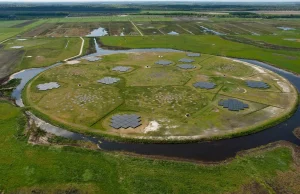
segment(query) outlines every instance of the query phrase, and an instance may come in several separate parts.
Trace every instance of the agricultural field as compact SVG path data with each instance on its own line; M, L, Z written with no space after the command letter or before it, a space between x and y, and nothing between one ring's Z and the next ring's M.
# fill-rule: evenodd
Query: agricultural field
M276 45L293 48L300 48L300 35L294 34L292 35L282 35L274 36L270 35L256 36L241 36L241 37L254 41L262 43L264 42L265 43Z
M126 22L86 22L82 23L78 22L78 23L74 22L60 23L46 23L34 29L23 34L22 36L27 37L68 37L73 37L84 36L88 35L92 31L99 28L99 27L103 28L107 31L107 35L114 36L118 36L123 35L121 36L135 35L139 35L139 34L135 29L133 25L128 21Z
M144 10L139 13L148 15L125 15L52 18L41 18L37 16L33 19L0 21L0 83L4 82L13 73L30 68L47 67L58 62L63 63L39 74L27 83L22 92L25 107L21 108L14 106L10 100L11 93L22 80L14 79L0 86L0 193L299 193L299 146L283 141L269 144L251 150L237 151L222 162L213 162L189 161L184 158L169 158L161 155L148 157L131 152L110 151L101 146L108 142L123 149L120 145L136 146L139 150L138 142L149 143L155 147L159 143L186 143L211 140L210 145L218 145L218 139L247 135L257 132L286 119L296 110L299 94L292 84L284 78L268 70L245 63L228 57L251 59L265 62L294 73L300 73L300 19L229 18L231 12L215 11L167 11ZM58 127L89 137L99 137L104 143L95 144L89 141L68 139L43 131L41 126L25 116L25 111L30 111L39 118ZM130 52L123 50L129 48L170 48L180 50L171 52ZM121 50L119 54L103 55L98 57L82 57L95 52L100 49L94 46L98 42L101 49ZM268 85L266 88L253 88L248 85L247 81L253 81ZM271 14L282 15L282 11L256 11L260 14ZM90 36L86 36L95 31L100 31L100 35ZM293 132L299 139L299 131L297 127ZM190 52L202 54L198 56L188 56ZM119 140L128 141L122 145ZM298 14L298 10L289 12ZM270 136L279 136L273 132ZM188 62L179 61L186 58ZM122 116L127 118L121 122ZM156 64L159 60L163 65Z
M6 77L12 72L13 72L15 67L19 64L22 59L22 57L24 53L24 51L18 50L11 51L3 50L1 48L0 53L0 80Z
M171 17L149 16L120 16L106 17L88 17L74 18L52 19L47 19L39 20L42 24L28 30L20 34L24 37L71 37L86 36L95 31L99 30L102 32L93 36L136 36L167 36L166 39L170 36L178 36L183 42L186 38L181 36L217 35L233 42L239 42L247 45L251 45L268 49L281 50L286 50L286 47L299 47L298 43L300 28L299 19L288 19L284 20L276 19L269 20L265 19L251 19L223 18ZM287 56L291 54L279 53L275 50L271 55L285 56L294 60L293 64L298 62L294 61L299 57ZM250 54L257 59L261 60L261 57L257 58L256 54ZM161 44L169 41L162 42L156 41L156 44ZM196 42L190 42L189 44L196 44ZM293 51L298 51L294 49L287 49ZM273 58L269 56L264 58ZM267 62L272 62L270 61L263 60Z
M136 36L128 37L101 37L101 41L104 45L111 46L123 47L128 48L169 48L188 51L197 52L228 57L243 58L253 59L266 62L276 66L280 68L288 70L296 73L300 73L300 57L299 52L295 51L285 50L280 50L260 48L255 46L231 41L225 39L219 36L207 35L200 35L196 36L192 35L183 35L181 36L146 36L140 37Z
M178 67L180 59L186 57L186 52L164 53L148 53L105 55L101 61L92 62L82 59L80 64L59 66L51 69L37 77L30 83L25 93L27 105L51 119L56 123L60 123L81 132L105 133L112 135L120 135L126 137L153 139L162 138L167 139L212 138L252 130L272 122L290 113L297 102L297 92L289 82L272 72L251 66L224 58L208 55L192 58L196 61L191 63L192 69L182 69ZM111 117L120 114L138 114L142 121L139 127L117 129L111 126ZM231 111L218 105L219 101L232 98L237 99L250 106L242 111ZM246 86L246 80L263 81L269 85L268 89L251 88ZM38 85L51 82L59 83L60 87L44 91L39 90ZM213 89L201 89L193 86L199 81L217 84ZM105 77L117 78L116 83L109 85L96 82ZM111 70L117 66L123 66L131 68L126 72L121 73ZM171 65L164 66L155 64L161 58L172 62Z
M183 35L187 34L192 35L201 35L205 34L212 35L250 35L254 36L267 35L285 35L290 36L299 34L300 26L298 20L270 20L256 19L258 20L248 19L243 20L237 19L216 19L190 18L186 17L176 18L158 19L159 17L150 18L138 19L138 16L127 16L122 18L126 18L121 20L108 19L100 17L93 20L86 18L76 20L72 18L57 20L52 19L44 20L44 24L23 34L23 36L52 36L56 37L69 36L84 36L93 30L100 27L105 28L108 36L135 36L139 35L138 30L142 31L142 35L167 35L171 32L176 32L177 35ZM280 27L292 28L289 30L280 29Z
M112 22L131 21L169 21L173 19L171 18L162 16L148 15L140 16L136 15L116 15L112 16L105 16L85 17L71 17L59 18L49 19L48 22L53 23L77 22L97 22L101 21L106 22Z
M156 22L135 22L138 27L143 33L145 35L169 35L170 32L175 32L179 34L177 35L184 34L191 34L195 35L204 34L199 26L195 25L195 23L193 22L172 22L168 21L162 22L158 22L154 21Z
M7 193L35 193L39 192L48 193L101 193L157 193L161 192L172 193L179 191L186 193L203 193L254 192L289 192L296 193L299 189L297 184L299 169L297 161L300 157L293 153L289 147L277 147L253 151L244 156L240 156L227 163L210 165L142 158L115 153L110 153L70 147L47 145L32 145L27 143L28 137L24 135L25 119L20 108L15 107L7 102L1 101L0 106L0 150L0 191Z
M36 27L42 24L44 22L41 20L17 20L15 21L0 21L0 43L5 40L13 37Z

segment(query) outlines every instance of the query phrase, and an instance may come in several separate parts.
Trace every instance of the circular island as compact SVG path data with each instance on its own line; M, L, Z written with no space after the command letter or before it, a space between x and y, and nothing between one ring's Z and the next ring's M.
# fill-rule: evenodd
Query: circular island
M25 105L29 107L34 114L55 125L77 132L128 139L134 139L152 141L187 141L217 139L249 134L280 122L292 114L297 104L297 91L287 80L277 74L266 69L243 62L222 57L195 53L175 52L145 52L143 53L128 53L107 55L97 62L82 58L78 64L66 64L54 67L40 74L30 81L23 93ZM48 87L54 84L55 82L55 87Z

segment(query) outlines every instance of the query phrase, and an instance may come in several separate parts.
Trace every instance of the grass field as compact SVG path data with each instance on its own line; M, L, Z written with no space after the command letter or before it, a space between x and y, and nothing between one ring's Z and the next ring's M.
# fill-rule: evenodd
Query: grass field
M39 20L45 24L24 34L24 36L82 36L87 35L90 31L99 27L103 27L108 31L110 36L120 36L120 34L123 30L125 35L140 35L133 32L135 31L134 26L129 22L133 22L142 31L144 35L159 35L168 34L171 30L183 35L186 34L193 35L214 34L219 33L229 35L250 35L254 36L267 35L282 35L286 36L291 35L299 35L300 29L299 20L282 20L248 19L240 20L242 19L216 18L179 17L147 16L134 16L131 15L127 16L115 16L111 17L107 16L97 17L88 17L49 19ZM290 27L295 29L285 31L277 27Z
M127 21L131 20L132 21L168 21L172 20L172 19L168 17L151 15L147 16L148 15L142 16L125 15L122 15L118 16L103 16L85 17L75 17L57 18L47 20L47 22L54 23L73 22L103 22L108 21L106 22L117 21L115 22L123 21Z
M26 193L64 193L68 192L79 193L174 193L205 193L258 192L274 192L285 191L296 193L297 189L297 175L299 168L294 164L290 149L286 148L277 148L266 151L257 151L246 156L238 157L227 164L211 165L201 165L182 162L177 162L147 159L127 156L121 154L100 152L68 147L31 145L27 143L23 133L25 122L20 109L13 106L6 102L0 101L0 108L0 172L0 191L7 193L15 192Z
M32 38L24 40L14 39L9 41L5 43L5 48L4 46L3 51L12 52L18 50L23 51L22 57L18 64L14 69L14 71L17 71L29 68L38 67L42 67L51 65L57 62L70 57L77 55L79 52L81 44L81 39L79 38ZM12 49L13 46L24 46L20 49ZM89 41L86 41L87 46L89 43Z
M170 48L189 51L198 52L215 55L225 56L229 57L244 58L253 59L266 62L279 67L279 68L286 69L293 72L300 73L300 57L299 52L282 50L266 49L261 48L250 45L243 44L225 40L218 36L208 35L202 35L197 36L189 35L181 36L155 36L133 37L102 37L101 40L105 45L112 46L116 46L130 48Z
M229 18L208 18L186 17L170 17L151 15L122 15L118 16L105 16L83 17L73 17L46 19L42 19L34 21L0 21L0 27L1 31L0 36L0 41L23 32L25 36L84 36L93 29L95 29L101 26L110 31L109 35L114 36L119 36L123 30L125 35L140 35L137 33L132 33L136 31L130 23L130 21L137 23L137 27L142 29L144 35L159 35L166 34L172 31L182 34L198 35L205 34L214 34L214 31L222 34L231 35L252 35L256 36L263 35L281 35L286 36L299 35L300 30L299 19L274 19L270 20L264 19L251 19ZM290 27L295 29L293 30L282 30L277 27Z
M196 58L193 64L196 68L192 70L184 70L177 67L179 59L186 57L186 53L151 53L119 54L106 56L99 62L92 63L84 60L78 65L64 65L51 69L37 77L30 83L26 92L26 105L57 122L79 131L117 135L139 138L171 138L179 140L193 138L211 138L249 130L274 121L290 113L297 102L297 95L295 90L286 80L271 72L253 68L224 58L206 55ZM142 115L142 126L135 128L118 130L110 127L110 119L114 114L134 113ZM249 105L249 109L238 112L233 112L219 107L218 102L222 99L233 98L241 100ZM272 86L266 90L253 89L245 86L245 80L262 80ZM193 84L199 81L209 81L218 85L215 89L210 90L193 88ZM62 87L47 91L38 91L37 85L50 82L58 82ZM96 82L105 76L118 77L121 81L112 85L103 85ZM131 66L131 71L124 73L113 72L112 68L119 65ZM164 59L173 61L171 66L161 66L154 64L162 54ZM158 123L158 127L149 132L151 123ZM283 100L287 98L291 99L289 101ZM186 114L191 115L186 118Z
M282 35L274 36L267 35L263 36L242 36L242 37L255 41L265 42L271 44L283 46L294 48L300 48L300 35Z
M25 32L42 24L45 21L39 20L35 21L31 23L31 22L29 23L28 21L20 20L18 21L0 21L0 42L6 39L11 38L15 36ZM23 24L25 25L22 25Z
M207 54L256 59L273 64L281 68L300 73L300 52L275 49L268 49L225 40L218 36L206 35L201 26L228 34L284 46L298 48L298 41L282 40L286 38L299 39L299 20L282 20L224 19L215 18L207 20L193 21L189 18L175 18L176 22L172 22L172 18L157 16L108 16L100 17L45 19L37 21L0 21L0 42L20 33L27 37L40 36L56 36L62 38L30 38L24 41L13 39L0 46L0 77L25 68L47 66L61 60L78 54L81 42L79 38L68 38L63 36L80 36L101 24L108 29L110 37L104 37L100 40L106 45L136 48L153 48L157 47L172 48L204 53L194 64L197 68L193 70L181 70L176 67L179 59L185 57L185 53L118 54L103 57L102 61L92 63L82 59L81 64L60 66L45 72L29 83L24 95L28 108L48 120L65 127L83 132L92 132L117 133L108 126L110 116L116 113L138 113L144 118L142 128L155 119L161 123L161 130L150 132L149 135L170 135L169 122L163 123L165 117L175 124L170 127L173 135L189 134L194 135L198 133L192 126L198 125L204 128L211 127L220 128L220 132L239 125L233 119L247 125L272 118L277 119L277 115L269 116L275 113L280 114L293 104L296 94L286 92L287 88L294 90L285 81L273 74L260 73L249 67ZM229 162L211 165L156 159L149 159L137 156L128 156L124 154L56 145L36 145L28 144L28 136L24 134L26 119L20 108L0 99L0 193L215 193L298 193L300 189L299 185L299 146L296 153L292 153L291 148L278 146L261 149L238 156ZM236 98L248 103L251 107L241 114L230 112L217 106L217 101L229 97ZM247 88L246 95L244 82L241 78L263 80L270 84L271 88L263 91ZM217 87L209 92L193 88L192 84L196 81L211 81L217 83ZM56 80L62 87L48 91L38 91L35 85ZM103 86L95 81L105 76L119 77L122 81L112 86ZM173 64L168 67L155 66L154 62L160 59L157 55L163 55L163 59L173 60ZM111 68L118 65L132 66L131 72L123 73L112 72ZM84 53L92 51L93 39L85 38ZM278 25L296 28L291 32L277 29ZM129 21L130 19L145 36L140 36ZM165 35L170 31L180 32L180 36L171 36ZM112 37L125 32L126 37ZM21 49L11 49L12 46L25 46ZM214 134L214 130L208 130L206 135ZM190 126L186 129L181 128L176 125ZM190 113L192 117L186 118L185 113ZM257 37L254 33L262 35Z

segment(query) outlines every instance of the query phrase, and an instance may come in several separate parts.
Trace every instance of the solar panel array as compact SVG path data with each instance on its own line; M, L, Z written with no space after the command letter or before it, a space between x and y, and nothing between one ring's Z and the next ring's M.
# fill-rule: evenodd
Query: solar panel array
M195 61L193 59L183 58L179 60L179 62L190 63Z
M216 84L215 83L207 82L197 82L192 85L196 88L208 89L212 89L216 87Z
M160 60L155 63L156 64L166 66L166 65L170 65L172 62L173 61L164 60Z
M118 114L119 115L115 115L111 118L111 122L110 126L116 129L125 128L125 129L130 128L136 128L140 126L141 124L141 117L135 114L126 114L122 115Z
M200 54L198 53L187 53L187 56L190 57L200 57Z
M220 105L218 106L223 106L223 108L229 108L227 109L231 111L235 111L244 110L245 108L249 108L249 105L242 102L238 100L234 99L229 99L225 100L220 100L218 104Z
M117 78L109 77L105 77L97 81L100 83L107 84L112 84L117 82L121 79Z
M131 67L121 66L117 66L112 69L113 71L126 72L131 69Z
M265 88L265 89L270 87L267 83L259 81L246 81L247 86L253 88Z
M189 64L182 64L178 65L179 68L186 69L192 69L197 68L193 65Z

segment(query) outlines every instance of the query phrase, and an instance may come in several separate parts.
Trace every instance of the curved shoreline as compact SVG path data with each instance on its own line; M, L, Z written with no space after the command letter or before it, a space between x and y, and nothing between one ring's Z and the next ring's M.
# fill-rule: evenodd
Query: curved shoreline
M134 144L119 142L114 142L108 141L102 137L98 139L98 138L82 135L84 134L75 133L65 130L66 131L70 132L69 136L65 138L69 138L73 139L74 138L78 140L86 140L91 141L99 145L102 149L106 150L115 151L121 151L123 150L131 152L135 152L139 154L144 154L157 155L157 154L153 153L154 152L158 153L158 156L159 155L170 156L170 157L174 156L178 156L182 158L193 158L198 160L199 155L197 153L187 156L186 155L182 153L178 154L174 153L159 153L160 152L159 150L150 148L149 152L149 147L153 146L158 145L158 147L164 147L172 145L177 145L174 147L177 147L181 145L190 145L192 146L196 144L200 145L201 144L213 144L211 145L224 141L228 141L241 138L244 137L249 137L255 135L255 134L250 135L246 136L240 136L235 138L229 139L221 140L206 142L200 142L199 144L199 140L194 140L195 143L183 144L160 144L160 142L156 143L157 144L152 143L148 144L132 143ZM136 147L140 147L142 145L150 145L145 147L147 148L146 149L142 150ZM297 112L299 112L299 108L297 111L297 105L293 110ZM123 52L131 52L136 49L131 50L124 51L123 49ZM45 122L44 125L49 127L50 124ZM47 132L53 132L53 126L54 128L53 124L50 128L52 127L52 131L48 130ZM229 157L227 153L227 156L223 157L221 160L225 159ZM256 147L265 144L260 144L251 147ZM115 53L117 51L110 51L111 53ZM274 126L264 130L276 127L277 126ZM57 127L55 127L61 130L63 130L61 128ZM236 150L233 154L235 155L237 152ZM137 49L139 51L145 49ZM51 65L50 67L44 69L48 69L52 67ZM62 136L64 135L59 134L57 135ZM271 141L268 143L273 142L275 141ZM238 151L245 149L243 148ZM211 159L206 158L210 161ZM280 70L284 72L286 71L282 70ZM185 143L187 142L183 142L181 143ZM183 146L181 147L185 147L187 146ZM166 148L162 148L160 149L164 149ZM232 152L230 155L232 156ZM285 76L280 75L283 77ZM281 122L279 125L282 124ZM169 147L168 150L170 149Z

